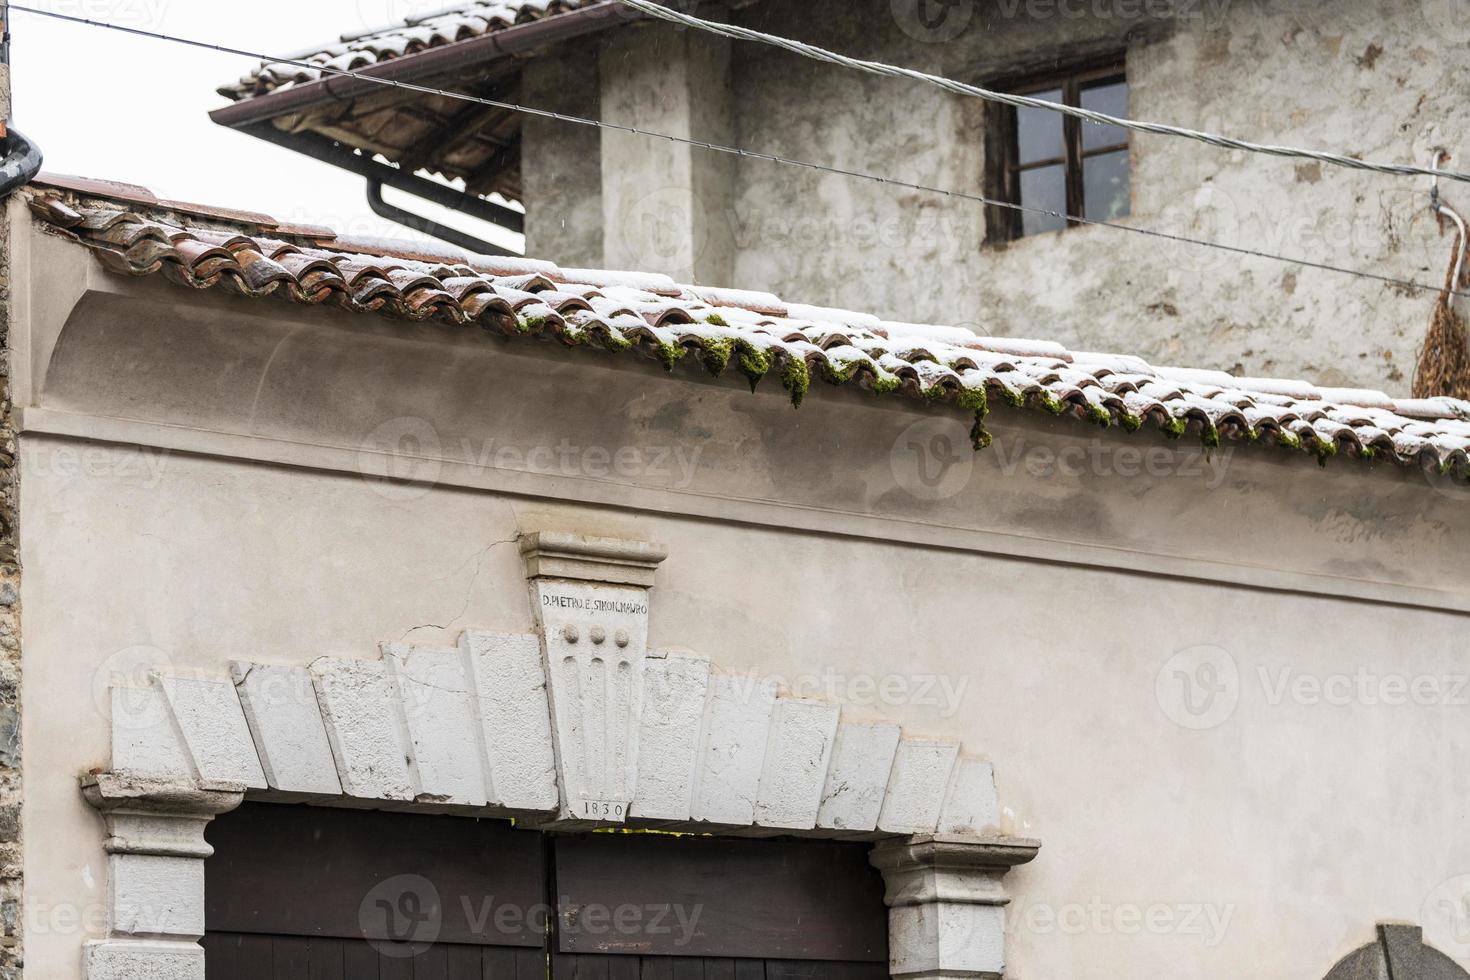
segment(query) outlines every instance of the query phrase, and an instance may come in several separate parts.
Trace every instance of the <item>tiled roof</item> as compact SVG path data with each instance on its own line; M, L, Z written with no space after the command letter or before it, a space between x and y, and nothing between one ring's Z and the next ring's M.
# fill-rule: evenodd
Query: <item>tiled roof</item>
M565 13L598 2L594 0L479 0L454 4L383 28L353 35L343 35L338 43L279 57L345 70L358 70L372 65ZM323 72L294 65L266 62L234 83L218 88L220 94L237 101L263 95L292 85L319 80Z
M112 272L136 277L157 274L182 285L402 319L472 325L513 337L538 336L656 359L669 369L690 356L714 374L736 369L754 386L769 375L779 380L798 405L812 380L857 385L883 395L952 403L974 413L977 446L989 442L983 422L994 400L1125 429L1153 426L1176 438L1190 432L1212 445L1224 438L1267 442L1315 455L1322 462L1339 452L1470 472L1470 403L1451 399L1396 399L1377 391L1318 387L1301 380L1239 378L1217 371L1153 366L1134 356L1071 351L1053 342L979 337L965 328L892 322L862 313L792 304L766 293L682 285L663 275L564 268L538 260L471 255L454 248L336 237L329 229L283 225L265 216L158 200L140 188L55 178L31 192L31 207L42 222L79 240Z

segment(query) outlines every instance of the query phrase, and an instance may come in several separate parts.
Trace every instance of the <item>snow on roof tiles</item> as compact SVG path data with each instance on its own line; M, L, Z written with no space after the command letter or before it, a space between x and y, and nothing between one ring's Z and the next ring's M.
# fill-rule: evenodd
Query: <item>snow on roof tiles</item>
M280 57L341 70L358 70L379 63L496 32L584 7L597 0L475 0L433 10L387 27L342 35L338 42ZM238 101L264 95L281 88L318 80L323 72L298 65L266 62L235 82L218 88L219 94Z
M681 285L659 274L567 269L543 261L475 255L450 247L339 238L323 230L279 225L264 216L160 200L139 187L46 177L29 195L38 220L86 245L108 270L129 276L161 275L175 283L403 319L472 324L510 336L536 335L654 357L670 370L688 355L714 374L737 369L752 384L774 376L798 405L813 378L921 400L948 402L975 413L977 447L989 441L983 423L992 400L1134 430L1148 424L1176 437L1193 430L1209 445L1224 438L1266 441L1326 458L1339 452L1436 466L1442 471L1470 473L1470 403L1453 399L1395 399L1378 391L1319 387L1297 380L1237 378L1220 371L1154 367L1131 355L1071 351L1050 341L980 337L961 327L886 322L866 314L787 303L768 293Z

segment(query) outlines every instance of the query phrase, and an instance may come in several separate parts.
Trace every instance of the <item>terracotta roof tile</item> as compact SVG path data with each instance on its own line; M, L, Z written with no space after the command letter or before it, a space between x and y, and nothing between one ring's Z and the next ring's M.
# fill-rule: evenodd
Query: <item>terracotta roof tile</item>
M1050 341L981 337L968 328L883 321L864 313L789 304L767 293L681 285L657 274L565 269L545 261L472 255L451 247L329 238L318 228L298 236L266 216L195 206L173 207L134 187L115 197L118 184L53 180L29 191L32 211L43 224L84 244L110 271L135 276L158 274L183 285L400 318L476 325L509 336L544 335L571 346L584 344L654 357L669 369L689 355L714 374L736 369L754 385L767 376L777 378L798 405L813 378L919 399L949 401L976 414L976 444L989 441L982 425L991 399L1132 430L1148 424L1177 437L1191 430L1211 446L1223 438L1270 442L1326 458L1340 451L1470 473L1470 403L1449 399L1396 399L1372 390L1317 387L1300 380L1239 378L1217 371L1152 366L1132 355L1071 351Z
M430 49L479 37L588 6L597 0L482 0L455 4L383 28L340 37L339 42L282 56L294 61L343 70L356 70ZM320 70L279 63L264 63L235 82L218 88L219 93L237 101L256 97L293 85L316 81L323 76Z

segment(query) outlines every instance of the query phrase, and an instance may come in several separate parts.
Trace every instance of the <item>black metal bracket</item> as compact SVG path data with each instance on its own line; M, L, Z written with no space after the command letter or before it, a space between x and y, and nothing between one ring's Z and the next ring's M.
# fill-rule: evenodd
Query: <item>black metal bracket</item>
M244 127L239 131L320 160L363 177L369 181L369 201L372 205L375 197L381 202L381 193L373 191L373 185L390 187L482 220L513 233L524 233L524 213L378 161L330 139L316 135L288 133L267 122ZM423 232L486 254L513 255L519 254L499 248L382 202L382 207L478 244L473 246L435 231ZM380 211L374 206L374 211L385 217L419 230L423 229Z
M518 254L441 223L390 204L382 196L383 183L377 179L370 176L367 180L367 198L370 208L376 215L422 233L445 241L478 254L501 256L509 256Z

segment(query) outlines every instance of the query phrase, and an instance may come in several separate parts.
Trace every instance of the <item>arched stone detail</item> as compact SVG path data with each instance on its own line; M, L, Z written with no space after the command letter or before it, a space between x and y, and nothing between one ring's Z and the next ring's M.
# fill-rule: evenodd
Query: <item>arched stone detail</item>
M664 550L645 543L546 532L524 536L521 543L538 630L531 634L467 628L454 647L384 642L375 658L321 657L304 667L235 662L219 677L156 673L142 686L112 690L112 778L145 787L233 787L248 798L515 817L522 826L570 828L622 823L728 833L773 833L899 840L874 851L874 862L888 878L893 975L999 977L1003 967L1002 874L1035 855L1037 842L999 838L999 811L990 761L963 753L959 742L902 732L897 725L842 721L840 704L780 694L774 680L728 675L698 655L647 650L648 592ZM959 931L931 928L939 921L965 924ZM93 950L130 958L138 950ZM203 865L199 854L179 857Z
M454 647L385 642L373 658L321 657L305 667L236 662L218 678L157 673L150 686L114 691L113 770L153 778L239 782L252 797L310 801L339 796L389 805L422 804L545 822L621 823L629 819L690 826L852 834L981 834L998 832L998 808L990 762L962 752L959 742L902 733L896 725L842 721L840 704L780 694L771 680L726 674L700 656L647 650L648 586L664 552L647 544L541 533L522 539L532 599L541 628L536 635L467 628Z

